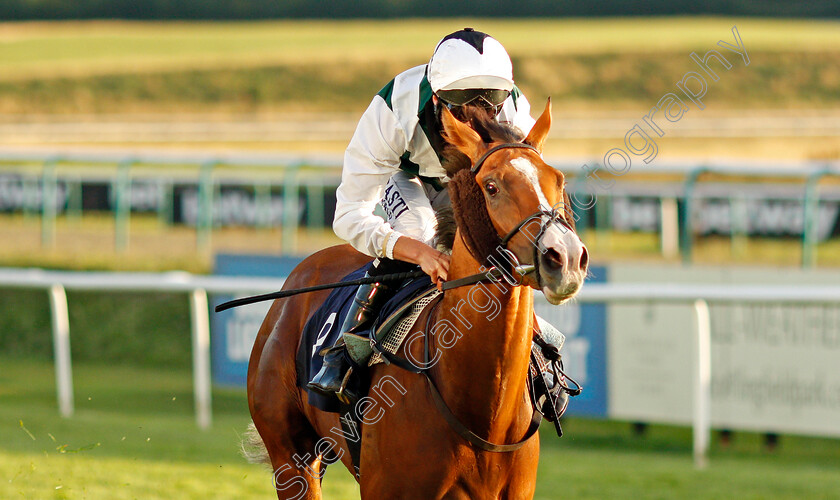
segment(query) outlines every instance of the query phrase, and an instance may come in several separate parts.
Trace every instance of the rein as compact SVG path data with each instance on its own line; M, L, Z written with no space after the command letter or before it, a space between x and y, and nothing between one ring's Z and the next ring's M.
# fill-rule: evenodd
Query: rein
M499 281L503 279L513 286L520 285L513 273L522 277L535 271L537 283L541 287L539 272L539 248L537 243L552 222L559 222L569 229L556 209L541 209L525 218L503 237L499 241L498 251L504 252L511 269L503 270L499 266L492 267L487 271L444 283L442 287L445 290L474 284L484 281ZM424 332L424 367L420 368L400 358L374 346L375 350L381 354L384 360L408 371L423 375L427 381L435 405L443 418L460 437L479 449L490 452L511 452L519 449L537 433L542 417L536 405L532 404L533 410L530 424L523 438L512 444L496 444L480 437L463 424L447 405L429 372L430 357L429 348L432 317L439 302L433 302L433 306L429 309ZM506 248L508 242L533 220L541 220L540 229L533 239L534 247L534 265L522 265L511 251ZM499 150L516 148L529 149L539 153L535 147L522 143L504 143L491 148L480 157L470 171L472 181L488 157ZM474 249L467 245L473 257L480 263L483 259L476 255Z
M521 273L523 266L513 252L508 249L507 245L513 237L523 230L526 225L535 220L541 221L536 235L526 233L534 248L533 257L533 263L528 272L536 272L535 277L538 288L542 288L542 284L539 269L539 242L551 223L561 223L564 231L573 229L565 221L558 208L541 208L525 218L517 224L503 238L499 236L492 227L477 228L481 231L485 231L496 246L492 251L480 250L474 242L482 241L471 233L469 224L464 224L462 230L468 233L465 240L472 256L479 262L487 265L487 261L499 260L500 256L510 265L501 276L511 285L516 286L522 282L516 280L515 271L521 276L528 273ZM475 182L475 177L487 159L496 152L505 149L528 149L540 154L539 150L534 146L523 143L502 143L491 148L481 155L470 169L470 177L462 178L460 182ZM484 225L489 225L489 216L486 212L486 208L483 207L477 210L484 210L485 217L482 218ZM493 262L497 268L501 267L500 262ZM461 206L462 210L467 207Z
M430 334L433 329L431 323L434 313L439 305L443 295L439 295L434 301L429 304L425 327L423 332L424 342L424 359L422 368L391 353L381 347L378 341L374 341L374 351L379 353L386 364L393 364L409 372L423 375L427 382L435 405L441 415L447 423L460 437L479 449L490 452L511 452L517 450L525 444L538 432L542 417L536 406L532 404L533 412L529 426L524 436L518 442L507 444L497 444L480 437L463 424L447 405L429 372L431 359L429 347L431 342ZM474 276L485 276L482 274Z
M526 275L535 272L538 286L542 287L539 270L538 245L534 244L534 265L522 265L513 253L506 248L507 243L528 223L547 216L548 220L544 221L533 241L538 241L550 223L557 221L568 227L562 220L557 210L540 209L520 222L500 240L496 234L499 244L497 249L502 251L510 265L509 269L501 270L499 266L493 266L486 272L447 282L442 285L442 291L485 281L504 281L513 286L518 286L517 275L520 279ZM424 276L423 271L417 271L390 274L348 281L331 283L290 290L285 290L235 299L218 305L213 309L217 313L234 307L283 298L303 293L335 288L393 281L400 281ZM536 147L523 143L503 143L489 149L478 159L470 170L473 179L489 156L502 149L529 149L539 153ZM476 255L475 250L468 245L470 252L480 263L486 259Z
M299 294L328 289L392 281L401 281L407 279L418 278L426 275L422 270L389 274L380 276L359 278L360 279L317 285L297 289L277 291L265 294L240 298L225 302L215 307L214 311L217 313L231 308L269 300L283 298Z
M347 281L330 283L289 290L283 290L260 295L244 297L225 302L215 307L214 311L218 313L231 308L271 300L283 298L299 294L335 288L394 281L400 281L427 276L422 270L389 274L378 276L361 278ZM494 267L483 273L479 273L455 280L444 282L441 288L446 290L488 281L497 283L507 276L504 272ZM534 271L535 266L519 265L512 269L522 277Z
M443 283L441 287L443 291L488 281L495 282L505 281L512 286L518 286L521 282L516 279L517 274L520 279L529 273L536 273L537 285L541 287L539 268L539 247L537 243L552 222L559 222L569 229L556 209L541 209L526 217L502 238L495 234L500 244L496 249L504 253L510 268L505 270L498 266L490 267L487 271ZM467 428L452 412L444 400L429 372L430 324L434 309L439 302L435 301L427 316L427 322L424 334L424 367L421 368L388 352L375 339L372 346L382 357L387 364L393 364L407 371L424 375L428 383L435 406L452 429L462 438L481 450L492 452L511 452L520 448L538 432L542 416L534 405L530 424L523 438L515 443L507 444L495 444L482 438ZM298 289L280 291L267 294L236 299L216 306L216 312L243 305L326 289L389 281L397 281L426 275L421 271L413 271L358 279L350 281L325 284ZM508 242L527 224L535 220L541 221L540 228L533 240L534 246L534 263L530 265L522 265L514 253L506 248ZM502 149L529 149L539 153L536 147L523 143L504 143L491 148L482 155L470 169L471 181L475 182L475 176L489 156ZM479 262L486 260L475 254L475 250L467 246L472 256Z

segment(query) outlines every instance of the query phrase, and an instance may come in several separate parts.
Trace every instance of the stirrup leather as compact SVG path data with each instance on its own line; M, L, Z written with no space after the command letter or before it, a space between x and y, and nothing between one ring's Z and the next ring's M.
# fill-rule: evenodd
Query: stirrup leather
M353 399L350 395L346 393L347 386L351 376L353 372L353 368L354 367L350 366L345 373L343 377L338 391L334 392L339 401L346 405L350 405L354 403Z

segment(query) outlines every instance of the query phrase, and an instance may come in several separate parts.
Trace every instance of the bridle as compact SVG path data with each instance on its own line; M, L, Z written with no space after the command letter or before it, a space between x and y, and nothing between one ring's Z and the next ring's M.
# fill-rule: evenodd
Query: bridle
M572 229L558 209L553 207L549 209L542 207L537 211L527 216L517 224L503 237L496 236L498 240L497 251L502 254L503 259L499 259L492 255L487 258L503 279L511 286L518 286L525 275L534 273L538 289L542 287L541 277L539 268L540 264L539 254L540 246L539 242L551 224L558 223L562 226L564 232ZM533 263L529 265L522 265L514 253L506 247L513 237L522 231L525 226L536 220L540 220L540 225L536 235L526 233L533 244ZM495 152L506 149L529 149L540 155L540 151L534 146L524 143L502 143L491 148L481 155L470 169L473 180L487 159ZM444 289L464 286L469 279L470 283L476 283L473 276L446 283L451 286L444 285ZM481 263L487 265L482 256L477 255L470 249L473 257ZM495 228L489 228L494 232Z
M536 272L537 285L542 288L539 270L539 242L550 224L558 222L568 230L573 230L556 208L549 209L541 208L518 223L504 236L500 237L493 227L485 228L495 236L497 250L503 252L506 265L500 262L485 272L446 282L442 286L443 291L487 281L499 282L503 280L512 286L519 286L524 275ZM496 444L485 440L468 429L447 406L427 368L421 368L391 353L373 335L372 344L374 352L379 353L387 364L393 364L407 371L424 375L429 385L432 398L438 410L453 430L461 437L479 449L492 452L510 452L519 449L536 434L542 417L535 403L530 424L523 439L511 444ZM344 282L326 284L292 290L283 290L273 293L238 299L216 306L216 312L237 306L313 291L375 282L385 277L379 276ZM522 265L507 245L525 226L535 220L540 220L539 230L533 238L534 248L533 265ZM538 148L522 143L503 143L490 148L471 166L469 182L475 182L475 176L490 155L503 149L529 149L539 154ZM424 335L424 366L430 367L429 347L431 340L433 310L439 303L442 296L438 295L427 313ZM388 275L391 280L401 280L426 274L421 271ZM475 250L466 245L471 254L478 262L489 265L482 256L476 255ZM516 281L517 274L521 281ZM433 287L428 292L435 291ZM491 260L492 255L486 259Z
M521 279L528 274L535 273L538 287L542 288L539 267L539 246L538 242L551 223L560 223L567 230L573 230L556 208L548 209L542 208L526 217L512 228L504 237L500 237L492 226L485 229L491 232L495 241L495 251L502 253L497 259L495 255L483 256L476 254L475 249L467 245L469 252L480 263L486 266L487 271L443 283L442 290L446 290L475 284L486 281L505 282L512 286L521 286ZM385 281L397 281L424 276L424 271L403 272L390 275L362 278L355 280L324 284L290 290L286 290L235 299L216 306L214 311L219 312L230 308L268 300L273 300L307 292ZM533 220L541 220L540 228L532 241L534 245L533 264L522 265L516 255L506 247L511 239ZM536 147L524 143L503 143L490 148L477 160L470 170L471 182L475 182L475 176L489 156L502 149L529 149L539 154ZM496 260L496 262L486 262L486 260Z
M441 286L444 291L485 281L499 281L503 279L512 286L520 286L513 273L519 274L520 279L526 275L535 272L538 286L542 287L539 275L539 241L551 223L559 222L568 230L572 230L562 217L557 209L546 209L542 207L518 223L503 237L499 237L494 228L490 228L496 236L499 244L497 249L506 254L505 259L509 266L507 270L501 269L502 262L485 272L446 282ZM428 309L424 334L424 367L419 367L390 353L376 339L371 343L375 352L379 353L387 364L393 364L410 372L422 374L427 380L434 403L441 415L455 432L463 439L480 449L491 452L510 452L519 449L537 433L542 417L535 404L529 426L523 438L512 444L498 444L487 441L468 429L449 408L439 391L436 384L429 374L430 358L429 346L431 342L432 320L435 315L434 311L439 304L442 296L438 295ZM539 230L534 238L534 265L522 265L507 245L514 236L523 230L526 225L535 220L540 220ZM536 147L522 143L504 143L492 147L481 156L469 170L473 180L488 157L498 151L505 149L529 149L540 154ZM482 259L470 247L470 252L480 263Z

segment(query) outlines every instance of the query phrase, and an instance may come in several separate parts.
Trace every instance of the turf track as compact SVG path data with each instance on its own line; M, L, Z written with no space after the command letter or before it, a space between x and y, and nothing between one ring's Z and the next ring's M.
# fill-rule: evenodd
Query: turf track
M270 474L259 466L245 464L237 453L238 436L249 422L243 391L216 389L214 393L214 426L209 432L196 429L191 411L190 375L187 370L143 369L83 364L75 366L77 415L70 419L59 418L55 406L52 369L48 363L16 360L2 356L0 368L0 499L125 499L272 498ZM759 435L738 433L729 449L713 445L709 470L697 471L692 467L690 429L654 425L646 438L633 437L627 424L571 419L566 422L566 436L558 440L550 427L544 427L536 499L601 499L610 498L655 499L836 499L840 459L840 441L783 436L780 449L772 453L763 451ZM334 467L324 481L326 499L340 500L357 498L357 488L344 469Z

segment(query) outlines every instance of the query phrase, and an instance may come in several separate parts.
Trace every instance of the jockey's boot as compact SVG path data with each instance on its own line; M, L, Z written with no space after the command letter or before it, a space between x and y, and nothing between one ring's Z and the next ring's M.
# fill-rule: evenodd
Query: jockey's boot
M307 385L307 388L326 396L334 395L346 405L358 399L356 394L348 388L348 384L352 369L345 347L343 336L339 338L333 346L322 351L323 357L322 366L320 370Z
M344 335L349 334L368 336L369 330L380 308L392 295L392 287L385 283L374 283L360 286L341 329L342 336L336 341L335 345L323 352L323 364L321 369L307 385L307 388L327 396L335 394L338 399L346 404L358 400L358 395L354 393L348 385L353 368L347 352L345 348Z

